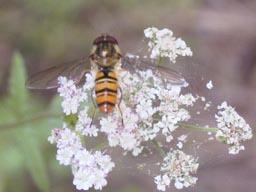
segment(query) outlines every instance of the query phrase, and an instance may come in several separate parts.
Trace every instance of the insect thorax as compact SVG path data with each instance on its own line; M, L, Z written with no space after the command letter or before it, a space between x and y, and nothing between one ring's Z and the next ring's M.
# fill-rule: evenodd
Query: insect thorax
M91 52L90 56L91 62L101 67L113 67L118 63L120 62L121 56L121 52L119 47L116 41L112 40L115 38L107 35L104 36L104 35L95 39Z

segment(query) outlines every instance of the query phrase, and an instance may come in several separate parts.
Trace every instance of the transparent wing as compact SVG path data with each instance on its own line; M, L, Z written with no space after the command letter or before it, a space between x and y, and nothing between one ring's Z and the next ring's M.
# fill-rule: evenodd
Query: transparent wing
M145 70L150 69L155 73L166 79L169 83L176 85L181 85L181 86L186 84L185 78L180 74L176 71L172 69L165 67L156 65L156 60L150 59L145 59L133 57L126 56L122 58L122 68L129 71L134 72L138 69L141 70Z
M75 81L77 84L81 81L85 74L86 73L90 71L90 66L88 60L84 58L80 59L59 65L51 67L47 69L37 73L31 76L26 83L27 88L32 89L53 89L58 87L58 77L60 76L64 76Z

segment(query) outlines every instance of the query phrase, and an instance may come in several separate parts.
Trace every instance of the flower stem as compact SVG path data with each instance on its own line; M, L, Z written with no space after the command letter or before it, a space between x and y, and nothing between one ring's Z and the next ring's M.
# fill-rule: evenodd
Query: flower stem
M153 140L151 141L152 143L155 147L157 151L158 151L162 158L164 158L166 155L166 153L163 149L160 143L156 140Z
M160 56L158 56L157 61L157 67L159 67L161 65L162 61L162 57Z
M202 127L197 125L185 123L178 123L181 127L190 129L195 130L207 132L213 132L213 133L217 132L218 128L211 127L207 128L208 127Z

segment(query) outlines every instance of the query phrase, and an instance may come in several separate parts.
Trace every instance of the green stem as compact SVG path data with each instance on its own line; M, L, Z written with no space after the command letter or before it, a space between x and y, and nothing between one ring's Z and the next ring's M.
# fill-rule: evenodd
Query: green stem
M214 127L205 127L199 126L195 124L191 124L182 122L176 124L178 124L178 125L184 128L190 129L193 130L208 132L212 132L214 133L218 131L218 128ZM154 118L153 120L158 121L162 120L159 118Z
M203 127L196 125L185 123L178 123L178 125L184 128L188 128L189 129L201 131L208 132L213 132L213 133L217 132L218 128L211 127L207 128L208 127Z
M23 127L20 125L24 125L28 123L38 121L44 119L60 117L64 114L58 113L40 113L42 114L38 114L33 116L29 118L25 118L14 122L13 123L9 123L0 125L0 131L1 131L14 128L17 127Z
M163 149L160 143L156 140L153 140L151 141L152 143L155 147L157 151L158 151L162 158L164 158L166 155L166 153Z
M157 63L157 67L159 67L161 65L162 61L162 57L160 56L158 56Z

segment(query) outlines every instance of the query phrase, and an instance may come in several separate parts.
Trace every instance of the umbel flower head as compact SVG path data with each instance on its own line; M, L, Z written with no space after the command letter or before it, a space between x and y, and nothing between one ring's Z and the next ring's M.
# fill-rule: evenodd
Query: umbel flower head
M138 69L132 72L122 69L123 62L116 67L118 74L118 80L122 93L122 99L118 96L120 100L120 109L116 108L113 112L103 116L99 116L98 120L93 121L92 112L94 109L93 100L95 96L90 92L95 86L95 72L93 69L90 74L86 74L86 81L83 85L78 87L72 80L65 77L59 77L59 85L58 92L62 100L62 108L66 120L63 124L62 128L53 129L49 141L56 144L57 150L56 158L61 165L70 166L74 177L73 183L78 190L89 190L92 188L100 190L107 185L107 177L115 165L108 153L108 149L104 148L104 152L92 148L88 149L83 143L83 139L86 137L94 138L100 135L104 135L109 147L121 147L124 152L129 152L135 157L141 154L145 146L149 143L154 143L157 139L169 146L178 139L177 150L174 146L168 153L157 144L163 158L161 165L161 174L153 178L159 190L164 191L173 183L176 188L180 189L194 185L198 178L194 176L199 165L196 157L187 154L182 151L183 141L187 140L187 136L181 136L175 139L174 134L178 129L196 126L186 126L183 122L188 122L191 118L190 110L197 101L199 97L188 93L182 94L182 89L189 84L186 83L178 85L171 84L165 76L161 75L150 68L146 70ZM216 137L225 139L226 143L230 146L229 152L235 154L244 148L240 143L252 137L251 129L244 119L237 114L232 107L222 104L219 108L220 112L216 115L217 125ZM159 30L155 28L149 28L144 31L146 37L149 38L149 48L152 58L158 58L167 57L174 63L178 55L185 56L192 56L192 52L183 40L173 37L173 33L167 29Z
M215 116L217 123L217 127L219 128L216 134L216 137L229 145L229 153L232 154L238 154L240 150L244 150L244 146L240 144L242 143L241 142L248 140L252 138L252 130L251 128L240 115L236 112L234 108L230 106L228 106L227 102L223 102L220 106L218 106L219 111L218 112Z
M169 186L173 180L175 186L177 189L181 189L184 187L188 187L195 184L197 180L197 178L191 175L197 171L199 164L197 163L197 159L191 156L184 153L183 151L179 150L171 150L171 151L167 153L166 157L165 157L161 166L161 171L164 175L159 175L155 177L155 182L157 185L157 189L161 191L165 191L167 186Z
M114 166L114 164L111 160L110 156L103 153L99 151L96 151L93 153L87 150L81 143L79 136L64 125L64 128L60 129L53 129L50 137L49 138L50 143L56 143L57 149L57 153L56 157L60 164L67 165L71 166L74 177L73 183L78 190L87 190L92 187L93 187L97 190L101 189L107 184L106 177L111 170Z
M175 63L176 59L179 55L184 56L192 56L193 54L191 50L181 38L176 39L173 35L173 32L170 30L165 28L161 30L158 29L154 27L150 28L148 28L144 30L145 37L149 39L148 45L151 52L151 53L150 57L155 59L165 57L169 58L171 62Z

